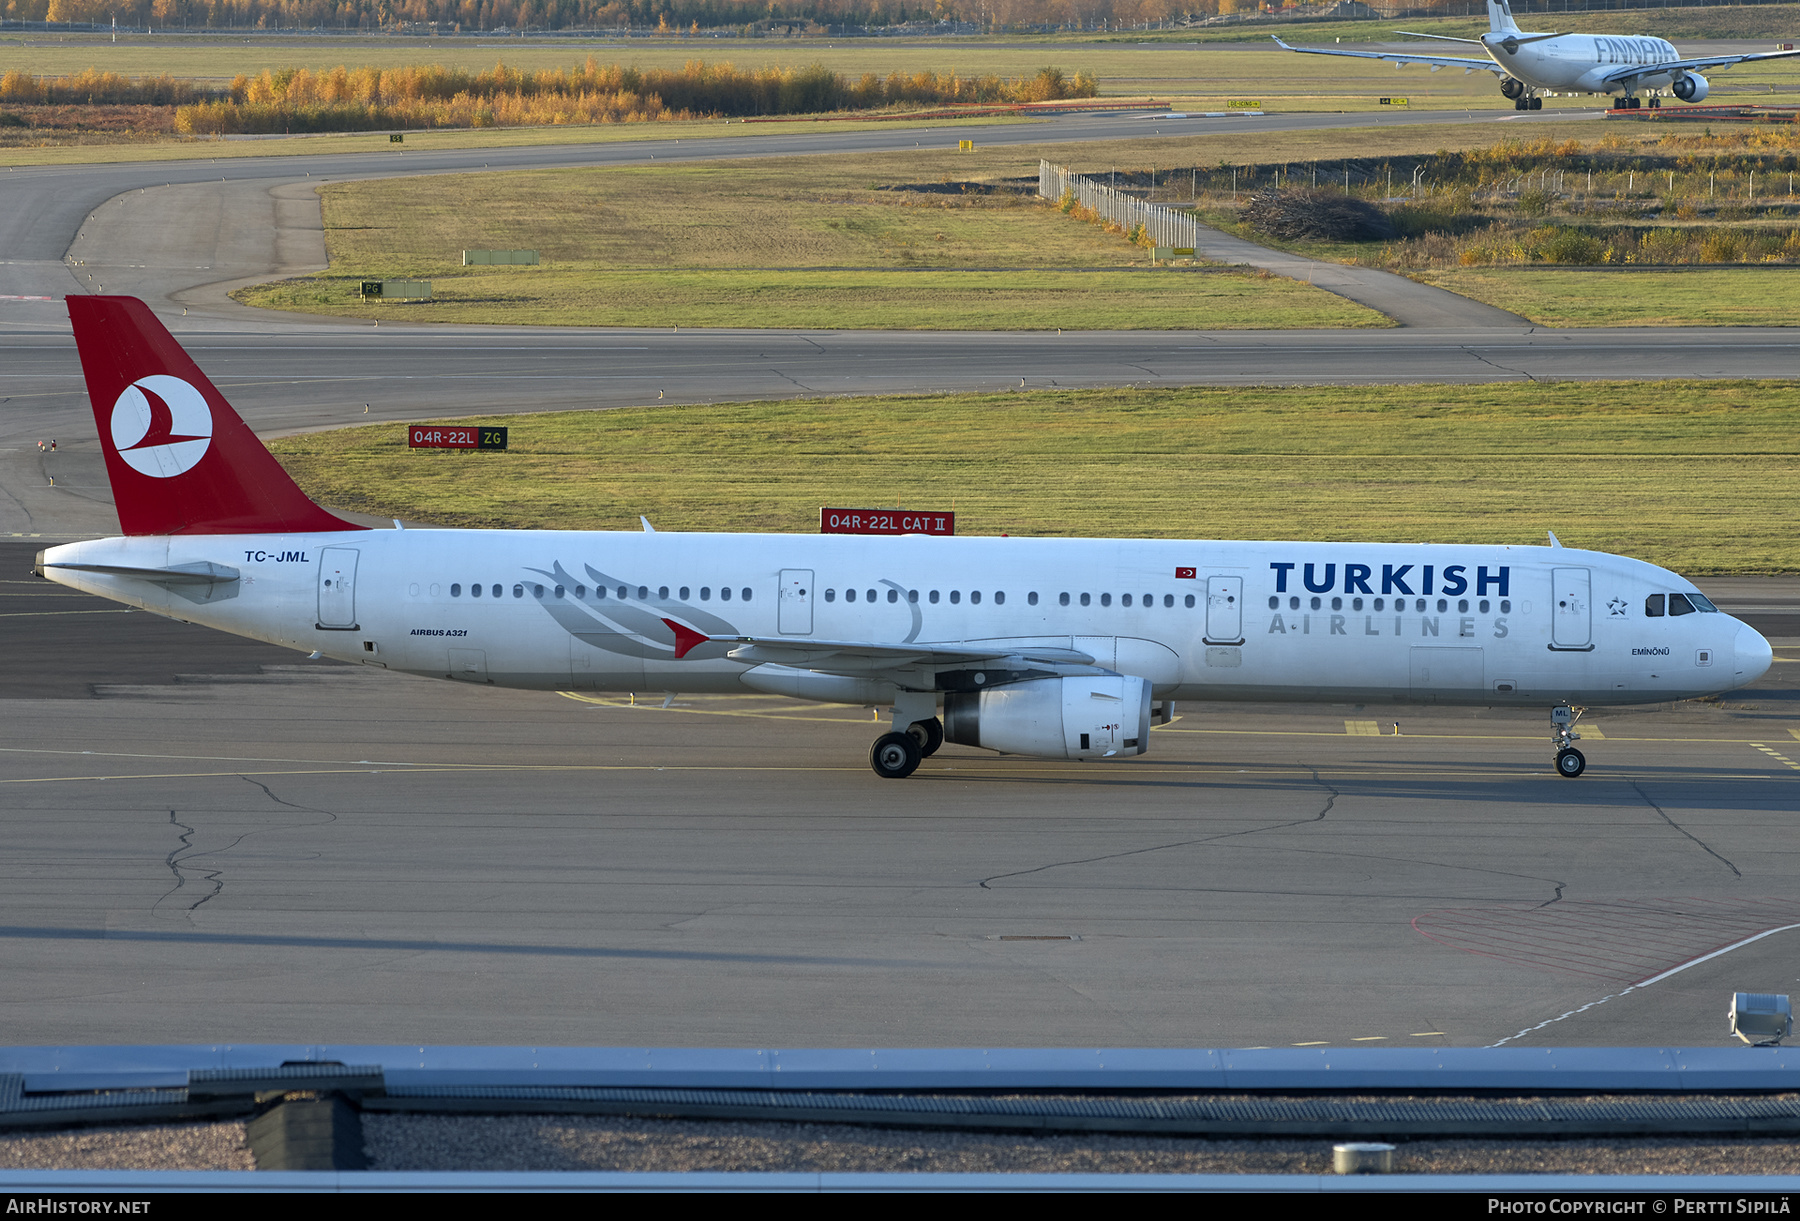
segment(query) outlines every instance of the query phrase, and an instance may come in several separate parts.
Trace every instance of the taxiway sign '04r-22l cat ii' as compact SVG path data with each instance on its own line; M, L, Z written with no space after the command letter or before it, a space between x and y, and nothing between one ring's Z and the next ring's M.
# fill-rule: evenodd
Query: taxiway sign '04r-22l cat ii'
M1572 778L1586 767L1571 726L1580 706L1657 702L1713 694L1752 682L1772 664L1770 644L1675 573L1629 558L1567 547L402 529L370 531L339 519L307 498L146 306L133 298L92 296L67 300L124 536L48 548L36 562L40 576L120 602L303 651L454 681L554 690L772 693L810 700L891 708L891 729L873 744L872 765L881 777L904 778L945 741L1021 755L1080 760L1144 755L1155 716L1175 701L1386 701L1551 707L1557 771Z
M1523 32L1516 25L1507 0L1487 0L1491 32L1476 40L1398 30L1402 35L1480 46L1488 59L1398 52L1364 52L1318 47L1296 47L1272 35L1282 48L1296 52L1429 65L1433 71L1447 67L1490 71L1501 77L1500 90L1521 110L1541 110L1543 95L1572 94L1619 95L1615 108L1639 109L1642 93L1655 109L1664 94L1695 104L1707 98L1710 84L1701 70L1723 70L1742 63L1798 56L1800 51L1684 57L1669 42L1657 37Z

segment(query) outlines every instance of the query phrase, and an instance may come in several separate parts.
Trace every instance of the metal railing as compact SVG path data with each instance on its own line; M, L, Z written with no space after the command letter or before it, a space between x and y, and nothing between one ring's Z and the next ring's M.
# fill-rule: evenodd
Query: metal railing
M1204 227L1190 215L1162 205L1152 204L1046 161L1040 161L1039 196L1055 203L1070 193L1078 206L1090 209L1103 218L1119 225L1129 233L1142 224L1148 244L1156 247L1194 249L1198 246Z

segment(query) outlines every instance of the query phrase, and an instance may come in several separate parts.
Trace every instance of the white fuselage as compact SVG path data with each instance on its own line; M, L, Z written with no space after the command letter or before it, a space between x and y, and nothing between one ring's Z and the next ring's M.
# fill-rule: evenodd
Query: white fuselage
M1677 61L1682 57L1673 45L1659 37L1569 34L1524 43L1506 34L1494 34L1481 40L1487 53L1506 73L1542 91L1557 93L1624 93L1625 85L1604 79L1621 67ZM1641 91L1668 88L1677 74L1666 72L1640 77L1632 82L1632 88Z
M211 563L237 579L163 586L138 577L47 566L54 581L163 614L308 652L425 676L524 688L704 692L766 691L834 702L883 703L897 690L949 690L928 668L847 677L730 659L726 643L710 641L679 659L667 618L707 636L921 643L1020 641L1021 647L1073 649L1094 658L1094 668L1147 678L1158 698L1187 700L1400 701L1478 704L1634 704L1708 695L1753 682L1769 665L1769 645L1753 629L1718 611L1647 616L1652 596L1698 593L1690 582L1662 568L1624 557L1566 548L1338 543L399 530L289 536L233 535L117 538L51 548L46 561L162 570Z

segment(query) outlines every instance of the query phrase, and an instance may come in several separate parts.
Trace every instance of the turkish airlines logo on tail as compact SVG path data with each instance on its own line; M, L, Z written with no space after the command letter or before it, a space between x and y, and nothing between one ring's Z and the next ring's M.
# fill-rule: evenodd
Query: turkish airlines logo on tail
M120 457L137 472L156 478L168 478L187 472L199 462L209 448L213 430L213 417L202 395L193 385L174 376L158 374L139 378L120 395L114 405L111 418L112 441Z

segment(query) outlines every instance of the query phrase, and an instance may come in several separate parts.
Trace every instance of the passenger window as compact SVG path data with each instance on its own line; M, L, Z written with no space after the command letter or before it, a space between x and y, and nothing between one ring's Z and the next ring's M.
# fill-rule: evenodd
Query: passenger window
M680 587L678 593L679 600L684 602L689 599L690 591L690 587Z
M907 591L907 596L909 604L916 604L919 600L919 591L915 589L911 589Z
M1363 610L1364 606L1362 598L1357 597L1353 599L1352 608L1355 611L1359 611Z
M461 585L458 583L453 583L450 587L450 593L452 597L461 597Z
M637 600L644 601L648 600L648 587L640 585L637 589ZM621 597L625 596L622 588L621 593Z
M1681 593L1671 593L1668 597L1668 607L1670 616L1679 616L1694 613L1695 609L1687 596Z
M1446 599L1438 598L1436 608L1438 613L1445 613L1449 607Z
M1499 604L1500 613L1504 615L1511 613L1511 604L1509 599L1502 599Z
M513 595L516 599L524 597L524 589L522 584L516 584L513 588Z
M1338 611L1342 609L1343 603L1341 597L1333 597L1331 603L1331 610Z
M1080 596L1080 605L1087 608L1091 603L1091 594L1084 592Z
M533 597L541 599L544 595L544 591L545 587L541 584L533 584ZM560 597L560 589L559 594Z
M1121 596L1121 605L1124 607L1130 607L1132 604L1132 595L1128 593Z
M586 598L586 589L585 585L579 584L574 587L574 596L578 601ZM597 595L604 596L604 590L597 588L596 591Z
M1037 606L1039 599L1038 593L1031 590L1028 594L1028 606Z
M1146 607L1153 607L1155 603L1155 598L1153 594L1146 593L1142 597L1142 605Z
M1315 596L1310 599L1310 609L1314 611L1320 610L1322 606L1322 601L1319 597ZM1193 604L1193 595L1188 595L1187 605L1191 607Z
M752 589L749 587L744 587L741 591L741 600L747 602L752 600Z
M1193 608L1196 602L1195 595L1189 594L1185 596L1184 603L1187 608ZM1315 598L1313 602L1316 610L1318 599Z
M1059 605L1065 607L1070 604L1070 595L1066 592L1059 593Z
M936 590L930 590L928 597L929 604L938 604L940 600L940 593Z
M1490 604L1488 600L1484 599L1478 603L1478 612L1482 614L1488 614L1490 610Z
M1424 613L1427 608L1427 603L1425 599L1420 598L1415 601L1415 611L1419 613Z
M994 596L995 605L1004 605L1006 596L1004 591L995 591Z
M1271 595L1269 599L1269 609L1274 610L1279 608L1280 602L1280 598L1277 596Z
M700 597L702 601L711 601L712 591L710 587L700 587Z
M472 597L478 598L482 596L483 587L478 584L471 584L470 591Z
M659 587L657 597L659 601L667 601L669 598L669 587Z
M1375 598L1372 609L1377 612L1384 610L1384 603L1382 598Z
M829 588L824 591L825 601L829 603L835 601L835 590Z
M974 604L980 604L982 595L980 591L972 591L970 595L971 603Z
M1466 598L1458 601L1458 613L1462 613L1466 614L1469 610L1469 602Z
M873 604L877 598L877 591L870 589L865 592L865 600Z
M961 591L957 590L951 590L949 597L950 603L953 605L959 604L961 600Z
M1297 611L1300 607L1300 600L1298 596L1291 596L1289 600L1289 609Z
M722 601L730 601L733 593L729 587L721 587L719 591L719 596Z
M845 591L845 598L846 602L853 603L857 600L857 590L850 588Z
M890 588L887 593L887 600L889 604L896 604L898 601L898 591L894 589Z
M1110 607L1112 600L1112 595L1109 593L1103 593L1100 598L1102 607Z

